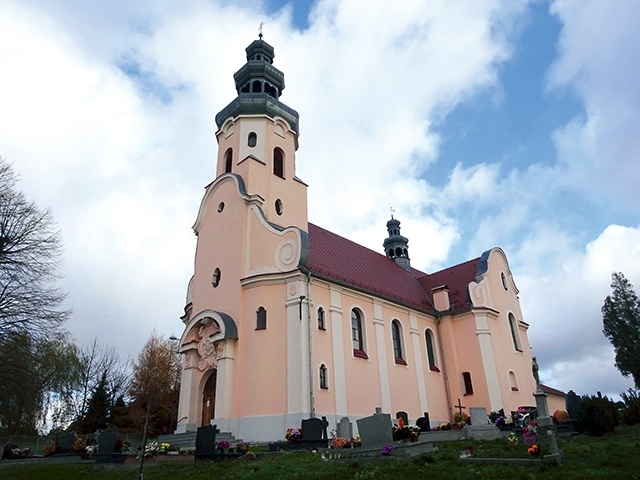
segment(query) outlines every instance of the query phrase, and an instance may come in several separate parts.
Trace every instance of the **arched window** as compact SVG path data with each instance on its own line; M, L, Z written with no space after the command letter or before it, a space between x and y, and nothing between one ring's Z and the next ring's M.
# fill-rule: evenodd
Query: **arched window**
M428 361L430 370L437 372L441 372L437 365L435 343L433 332L429 328L425 332L425 340L426 344Z
M515 350L522 352L522 350L518 333L518 324L515 318L512 313L509 313L508 319L509 323L509 326L513 343Z
M262 91L262 84L259 80L255 80L252 84L252 93L261 93Z
M250 132L248 136L248 142L247 142L249 147L255 147L257 144L257 134L254 132Z
M317 325L319 330L326 330L325 317L325 312L324 310L321 306L317 311Z
M365 351L364 333L363 328L362 313L356 309L352 309L351 314L352 340L353 348L353 352L354 356L367 359L368 357Z
M266 329L267 325L267 312L265 308L261 306L260 306L256 313L257 317L256 330L262 330Z
M402 329L400 322L397 320L393 320L391 324L392 336L392 340L394 353L395 363L398 364L405 365L407 364L404 358L403 346Z
M229 173L232 172L232 166L233 152L231 148L230 149L229 147L225 153L225 173Z
M327 374L327 368L325 364L321 364L319 368L319 378L320 388L323 389L328 389Z
M281 178L284 178L284 154L281 149L276 147L273 154L273 174Z
M509 379L509 384L512 392L513 391L519 391L517 379L516 375L514 371L509 371L508 375Z
M462 375L464 391L464 395L472 395L473 393L473 388L472 383L471 376L470 372L463 372Z
M275 204L274 204L277 215L282 215L283 211L283 205L281 200L280 199L276 199Z

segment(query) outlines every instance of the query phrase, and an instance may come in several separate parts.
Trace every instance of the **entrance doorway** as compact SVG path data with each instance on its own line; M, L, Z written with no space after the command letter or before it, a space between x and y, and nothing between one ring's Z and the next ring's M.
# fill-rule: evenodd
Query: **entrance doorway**
M207 380L204 387L203 392L202 422L202 426L208 426L215 415L215 397L217 373L217 370L214 369Z

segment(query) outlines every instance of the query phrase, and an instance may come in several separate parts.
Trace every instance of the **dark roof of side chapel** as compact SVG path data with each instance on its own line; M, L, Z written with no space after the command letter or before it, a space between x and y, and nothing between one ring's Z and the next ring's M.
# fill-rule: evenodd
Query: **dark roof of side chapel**
M541 389L544 393L562 396L566 396L567 395L563 392L554 388L548 386L541 383L540 386Z
M459 313L470 309L467 286L476 277L476 268L479 258L446 269L432 274L428 274L414 268L408 271L396 264L394 260L311 223L308 225L309 245L309 253L306 267L314 276L384 298L390 301L433 314L434 309L432 301L431 289L447 284L451 302L454 307L453 313Z

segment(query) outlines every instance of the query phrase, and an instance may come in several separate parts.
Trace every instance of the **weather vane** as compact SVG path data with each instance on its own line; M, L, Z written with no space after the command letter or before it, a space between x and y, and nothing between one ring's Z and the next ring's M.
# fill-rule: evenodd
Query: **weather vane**
M260 22L259 27L259 37L261 40L263 36L262 31L264 23L265 22Z

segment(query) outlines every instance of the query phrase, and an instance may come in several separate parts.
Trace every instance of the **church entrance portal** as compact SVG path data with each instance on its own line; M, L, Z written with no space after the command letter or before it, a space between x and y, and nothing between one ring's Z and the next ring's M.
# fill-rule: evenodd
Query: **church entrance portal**
M202 421L202 426L210 425L210 421L214 418L215 412L215 394L216 386L217 370L214 369L205 384L203 391Z

